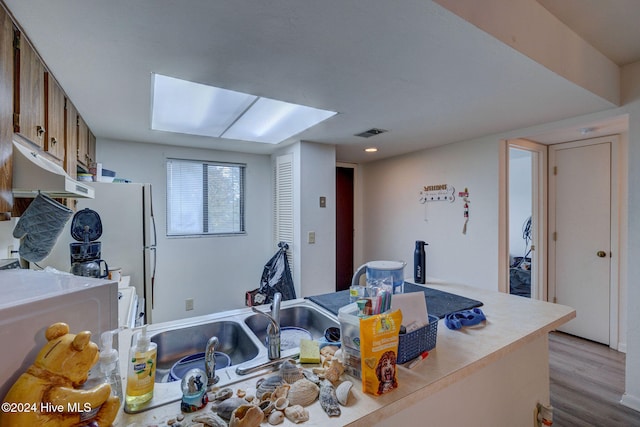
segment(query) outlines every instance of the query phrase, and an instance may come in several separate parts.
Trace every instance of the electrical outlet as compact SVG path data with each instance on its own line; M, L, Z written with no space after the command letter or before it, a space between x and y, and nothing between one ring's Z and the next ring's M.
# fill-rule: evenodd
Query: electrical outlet
M308 234L308 243L311 244L315 244L316 234L314 231L310 231Z
M194 300L193 298L189 298L185 300L185 311L189 311L194 310Z

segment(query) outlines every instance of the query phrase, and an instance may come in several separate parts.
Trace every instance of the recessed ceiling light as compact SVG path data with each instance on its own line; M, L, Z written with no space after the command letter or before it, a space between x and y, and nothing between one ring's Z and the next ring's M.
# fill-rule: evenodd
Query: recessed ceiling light
M336 114L335 112L285 102L187 81L154 73L152 79L152 109L151 128L155 130L276 144L313 126Z
M369 148L365 148L364 151L369 153L373 153L378 151L378 148L374 147L367 147Z

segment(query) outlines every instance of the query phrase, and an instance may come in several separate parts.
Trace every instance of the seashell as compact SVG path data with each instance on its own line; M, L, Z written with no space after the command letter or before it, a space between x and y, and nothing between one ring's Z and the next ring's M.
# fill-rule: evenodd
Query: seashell
M202 413L195 415L192 419L193 422L198 422L210 427L227 427L227 422L219 416L211 412L206 413Z
M339 360L344 364L345 360L344 362L343 354L344 354L341 348L335 352L334 357L335 358Z
M343 406L346 406L347 404L351 388L352 388L353 384L351 381L344 381L336 387L336 394L338 402Z
M326 368L325 368L316 367L312 368L312 373L316 375L319 379L318 381L318 385L324 377L325 375Z
M307 369L303 369L302 372L305 378L313 382L317 385L319 386L321 380L316 374L311 371Z
M299 423L304 422L309 420L309 413L306 409L299 405L296 405L287 407L284 411L286 418L295 423Z
M214 393L212 397L214 401L221 401L229 398L233 396L233 389L231 388L224 388Z
M325 378L332 382L339 380L340 376L344 371L344 367L340 361L336 359L331 361L330 366L326 369L325 374Z
M218 402L213 402L212 406L212 410L225 420L230 420L233 411L240 406L247 403L243 398L232 397L225 400Z
M275 409L274 401L266 400L259 403L258 406L266 417L267 416Z
M334 357L334 356L336 352L339 348L336 346L330 345L326 345L328 346L324 346L320 351L320 354L325 357Z
M271 391L267 391L262 394L260 402L261 401L271 401L272 393Z
M264 418L264 415L258 406L250 404L243 404L234 410L230 419L229 427L259 427Z
M330 417L335 416L340 416L341 412L338 402L335 389L332 383L326 379L321 382L320 389L320 394L319 398L321 406L323 409Z
M288 384L292 384L299 379L304 377L300 369L294 362L290 360L286 360L281 364L280 369L280 374L284 381L288 383Z
M247 402L251 402L255 399L255 395L251 394L246 394L244 397L244 398Z
M304 407L313 403L318 397L320 388L313 382L305 378L297 381L291 385L288 395L289 404L292 406L299 405Z
M275 399L274 406L276 410L278 410L282 411L283 410L287 407L289 406L289 400L285 397L279 397L276 401Z
M242 398L246 396L246 391L242 389L238 389L236 392L237 397L238 397Z
M281 424L284 420L285 416L283 412L281 411L274 411L269 415L268 419L268 423L272 425L276 425Z
M285 383L281 375L274 375L273 376L262 378L256 383L256 395L258 399L263 400L263 394L267 392L274 392L275 388L284 384Z
M276 389L271 393L270 400L274 401L281 397L287 397L287 395L290 389L290 385L288 384L283 384L283 385L276 387Z

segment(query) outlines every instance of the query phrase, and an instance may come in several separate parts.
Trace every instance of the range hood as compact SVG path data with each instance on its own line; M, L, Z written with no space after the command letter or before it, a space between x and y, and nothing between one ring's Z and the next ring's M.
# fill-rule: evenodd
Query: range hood
M35 198L39 193L44 193L53 198L94 198L94 189L90 186L75 180L65 172L63 168L47 158L40 152L19 142L14 137L13 146L13 197Z

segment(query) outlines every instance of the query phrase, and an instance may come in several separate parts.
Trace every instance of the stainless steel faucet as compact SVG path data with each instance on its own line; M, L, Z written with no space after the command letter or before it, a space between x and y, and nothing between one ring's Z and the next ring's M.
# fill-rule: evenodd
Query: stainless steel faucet
M215 350L218 345L218 339L215 335L208 340L205 351L205 367L207 378L207 385L209 386L213 385L217 383L219 379L215 374Z
M267 317L270 322L267 328L267 342L266 342L268 354L268 358L271 360L279 359L281 357L280 338L280 308L282 296L280 292L274 293L271 309L271 315L258 310L254 307L251 307L254 312Z

